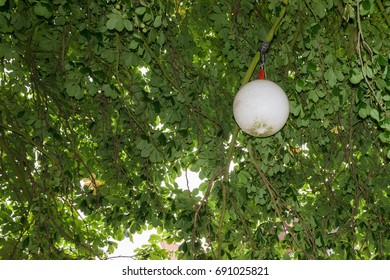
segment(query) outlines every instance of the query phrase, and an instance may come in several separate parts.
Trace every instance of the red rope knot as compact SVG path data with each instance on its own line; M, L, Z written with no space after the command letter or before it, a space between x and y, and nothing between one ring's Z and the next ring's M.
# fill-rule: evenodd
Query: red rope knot
M269 45L269 42L263 42L261 46L259 47L260 55L260 66L259 79L264 79L265 75L264 67L265 63L265 54L268 49Z

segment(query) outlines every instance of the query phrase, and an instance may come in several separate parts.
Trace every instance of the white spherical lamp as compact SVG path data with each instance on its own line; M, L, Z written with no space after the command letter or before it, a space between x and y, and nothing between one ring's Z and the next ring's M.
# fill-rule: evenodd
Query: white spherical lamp
M233 102L233 112L236 122L243 131L253 136L260 137L268 137L278 132L285 124L288 118L289 112L289 102L287 97L282 88L272 81L259 79L248 83L239 90Z

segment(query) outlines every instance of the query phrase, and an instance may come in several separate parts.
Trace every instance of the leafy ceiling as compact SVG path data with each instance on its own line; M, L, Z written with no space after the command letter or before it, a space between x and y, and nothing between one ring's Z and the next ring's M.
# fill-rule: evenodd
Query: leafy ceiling
M309 0L220 0L181 1L177 0L126 1L66 0L41 1L31 0L0 0L0 171L0 259L105 259L116 250L116 242L149 228L157 228L158 234L133 258L146 259L167 258L166 252L157 246L160 241L179 244L178 259L389 259L390 245L390 112L390 39L390 2L378 0L333 0L329 1ZM240 86L257 77L259 47L264 40L271 42L266 57L266 78L278 83L287 93L290 104L290 117L281 132L267 138L254 138L238 130L232 115L232 102ZM192 191L174 181L189 170L197 172L204 182Z

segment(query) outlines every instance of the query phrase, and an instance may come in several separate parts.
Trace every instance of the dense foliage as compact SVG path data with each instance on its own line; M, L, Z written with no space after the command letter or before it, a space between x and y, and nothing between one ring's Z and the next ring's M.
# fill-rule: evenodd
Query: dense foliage
M150 245L138 251L136 258L167 258L167 253L157 245L162 240L179 245L178 259L390 259L390 68L390 2L381 0L284 0L194 0L107 1L87 0L0 0L0 244L0 259L104 259L116 249L116 242L153 226L161 237L154 235ZM254 138L238 130L232 115L232 102L245 77L256 78L259 45L272 38L266 60L266 77L284 88L289 98L291 113L285 128L269 138ZM197 172L204 182L193 191L177 184L174 180L188 170Z

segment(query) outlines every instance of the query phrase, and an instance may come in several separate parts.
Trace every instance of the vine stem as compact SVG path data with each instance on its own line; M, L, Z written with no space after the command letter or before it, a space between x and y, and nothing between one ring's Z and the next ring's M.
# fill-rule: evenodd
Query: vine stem
M223 178L222 191L222 205L221 216L219 221L218 238L218 258L221 259L222 255L222 230L225 216L227 199L227 185L229 181L229 171L233 156L235 145L239 130L239 128L236 123L233 129L232 135L229 146L227 156ZM271 28L268 32L266 36L264 41L270 43L274 37L275 34L285 14L287 5L288 5L288 0L282 0L282 8L278 17ZM251 63L240 85L243 86L249 82L258 63L260 59L261 54L259 50L258 50L253 58Z

